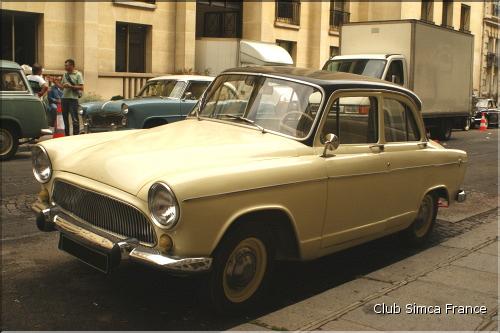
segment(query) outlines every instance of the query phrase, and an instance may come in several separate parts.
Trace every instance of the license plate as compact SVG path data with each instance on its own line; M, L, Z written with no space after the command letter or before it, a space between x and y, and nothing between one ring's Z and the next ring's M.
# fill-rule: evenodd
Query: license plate
M109 273L110 267L110 254L97 250L72 239L61 233L59 243L59 249L64 251L72 255L83 262L92 267L104 273Z

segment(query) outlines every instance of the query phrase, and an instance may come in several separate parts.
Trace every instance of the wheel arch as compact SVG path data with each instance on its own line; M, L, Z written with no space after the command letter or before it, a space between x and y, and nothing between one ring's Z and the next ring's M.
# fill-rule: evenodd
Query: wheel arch
M422 201L424 196L428 194L429 193L434 193L436 194L438 199L441 198L442 198L449 202L450 198L449 196L449 192L446 186L444 185L436 185L426 190L422 197L420 201Z
M149 117L145 119L144 120L142 126L143 129L147 128L151 128L151 126L148 127L147 125L150 124L155 124L155 126L153 127L164 125L169 123L169 121L163 117Z
M225 226L223 231L219 235L212 253L218 248L221 243L232 231L236 229L244 223L254 223L261 224L269 229L272 233L273 237L276 241L276 259L287 260L295 260L301 258L301 251L296 228L292 214L286 208L278 206L269 206L265 207L250 208L239 212L231 217Z
M9 117L2 117L1 119L0 117L1 127L11 126L16 132L19 138L22 138L22 132L23 134L22 128L20 124L16 119Z

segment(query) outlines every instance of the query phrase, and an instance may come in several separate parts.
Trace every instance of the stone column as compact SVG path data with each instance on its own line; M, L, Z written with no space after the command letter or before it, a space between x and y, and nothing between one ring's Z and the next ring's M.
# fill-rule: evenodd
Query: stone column
M194 70L195 66L195 44L196 22L196 1L178 1L176 4L176 18L175 49L175 65L174 67L176 72L182 72L188 70Z
M99 2L90 1L88 2L74 2L74 55L73 57L76 63L76 68L83 73L85 84L85 93L93 92L98 94L98 73L99 69L98 54L98 35L99 31L98 22L98 18Z
M322 1L307 3L309 8L308 15L309 13L308 46L307 56L308 60L306 65L311 68L320 69L329 56L329 26L330 2Z

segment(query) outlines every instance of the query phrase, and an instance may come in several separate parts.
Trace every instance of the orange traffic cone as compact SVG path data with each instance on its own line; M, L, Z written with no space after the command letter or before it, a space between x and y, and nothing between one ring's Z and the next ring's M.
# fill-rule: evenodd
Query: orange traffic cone
M487 130L487 126L486 121L485 114L483 111L482 116L480 123L480 127L479 130L481 131L485 131Z
M54 129L53 138L57 138L66 136L65 135L65 128L62 114L62 110L61 103L57 103L57 111L56 120L54 125Z

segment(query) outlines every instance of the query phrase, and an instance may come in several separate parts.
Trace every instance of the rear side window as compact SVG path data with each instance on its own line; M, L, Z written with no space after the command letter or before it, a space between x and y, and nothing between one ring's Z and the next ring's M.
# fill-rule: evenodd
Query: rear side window
M395 142L416 141L420 140L420 135L416 121L410 107L397 100L389 98L384 98L384 116L385 138L385 142Z
M199 99L210 83L209 81L192 81L184 94L188 92L192 93L191 94L191 98L189 99L197 100Z
M323 142L326 135L330 133L337 135L341 144L355 144L376 143L378 140L378 122L377 99L376 97L359 96L361 97L341 97L335 100L327 116L326 122L321 133L321 141Z
M0 87L0 91L26 91L28 90L22 77L19 71L13 70L1 70L0 73L1 78Z

